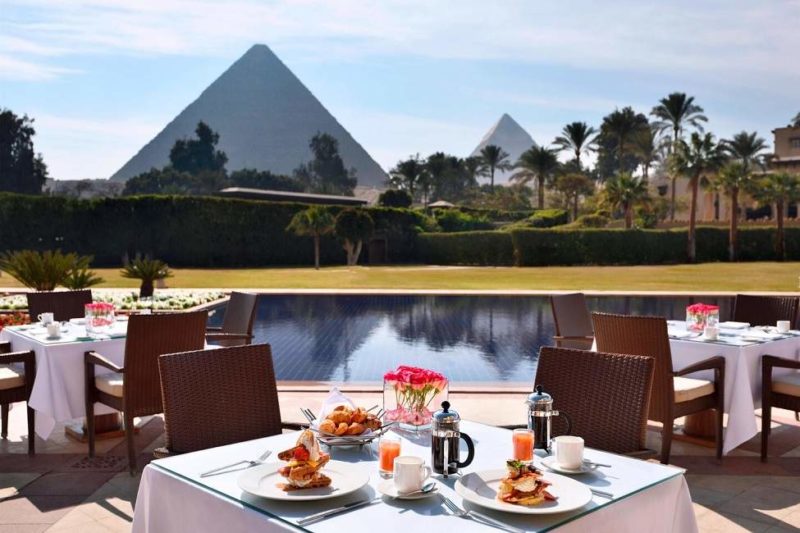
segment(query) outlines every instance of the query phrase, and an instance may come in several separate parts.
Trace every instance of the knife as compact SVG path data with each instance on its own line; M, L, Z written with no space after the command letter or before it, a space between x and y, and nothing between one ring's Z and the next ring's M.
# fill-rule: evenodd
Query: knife
M373 504L383 500L381 496L374 499L353 502L337 508L331 509L314 514L298 520L297 524L302 526L316 522L320 520L364 506Z

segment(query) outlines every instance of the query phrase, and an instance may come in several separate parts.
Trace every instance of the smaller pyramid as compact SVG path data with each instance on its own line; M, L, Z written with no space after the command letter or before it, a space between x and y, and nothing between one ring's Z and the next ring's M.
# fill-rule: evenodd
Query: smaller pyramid
M480 142L470 155L473 156L479 156L482 149L488 145L495 145L500 146L503 150L509 154L508 161L514 165L522 153L536 144L528 132L523 128L508 114L504 113L498 121L484 136ZM495 184L507 184L515 170L508 171L497 171L495 174Z

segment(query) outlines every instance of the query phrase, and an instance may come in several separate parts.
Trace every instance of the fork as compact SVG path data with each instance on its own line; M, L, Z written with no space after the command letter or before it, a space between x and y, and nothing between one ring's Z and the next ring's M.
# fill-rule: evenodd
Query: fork
M220 474L227 473L231 469L240 465L248 465L244 468L250 468L261 464L272 454L272 450L266 450L257 460L244 460L223 466L201 473L200 476L202 478ZM237 468L236 471L241 470L241 468Z
M498 528L514 533L524 533L524 531L520 529L497 520L477 512L470 510L465 510L460 508L453 502L441 494L440 496L446 507L456 516L463 518L470 518L479 522L484 522L492 525Z
M310 409L300 407L301 411L310 423L314 422L316 420L316 416L314 414Z

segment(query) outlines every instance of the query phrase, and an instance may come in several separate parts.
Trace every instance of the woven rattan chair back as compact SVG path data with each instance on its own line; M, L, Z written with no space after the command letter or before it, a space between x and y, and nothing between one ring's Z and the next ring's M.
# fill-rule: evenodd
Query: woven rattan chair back
M650 404L650 419L662 422L670 418L674 395L674 384L672 374L672 360L666 321L664 317L634 316L594 313L593 318L597 351L601 352L652 357L655 365L652 394ZM671 419L667 422L672 423Z
M53 312L55 321L64 321L76 318L83 318L85 314L84 306L93 301L91 290L75 290L77 291L40 292L26 293L29 313L32 321L36 321L39 314L47 312Z
M221 330L225 333L243 333L252 334L254 320L256 312L256 306L258 295L249 293L237 292L232 292L226 307Z
M583 436L587 446L616 453L630 453L644 451L654 360L650 357L640 357L544 346L540 351L535 381L535 385L542 385L545 391L553 396L555 408L569 416L572 426L572 434Z
M203 349L205 342L205 326L207 318L207 311L144 315L132 315L129 320L125 350L124 404L128 415L135 417L155 414L163 412L158 361L158 357L164 354Z
M184 453L277 434L281 433L281 419L270 345L262 344L171 354L159 357L166 429L166 448L173 453Z
M590 339L594 333L591 319L583 293L570 293L572 294L554 295L550 297L550 301L553 314L557 337L565 337L557 340L557 345L561 347L584 349L589 349L592 343Z
M733 316L733 320L741 322L748 322L753 325L768 326L774 326L778 320L789 320L794 328L797 320L798 310L798 298L793 297L760 296L739 294L735 297Z

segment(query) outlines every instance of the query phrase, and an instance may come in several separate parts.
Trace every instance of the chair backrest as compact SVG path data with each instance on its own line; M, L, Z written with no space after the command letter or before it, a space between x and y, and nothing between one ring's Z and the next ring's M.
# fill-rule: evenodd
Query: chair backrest
M32 321L36 321L39 314L47 312L53 312L55 321L64 321L76 318L83 318L85 314L84 306L93 301L91 290L78 290L74 291L62 291L34 292L26 294L29 313Z
M552 347L541 347L534 386L540 385L554 397L554 408L568 416L572 425L572 434L583 437L587 446L616 453L628 453L644 450L654 364L653 358Z
M281 419L270 345L262 344L162 355L159 360L166 432L166 448L172 452L184 453L277 434L281 433Z
M203 349L205 344L205 327L208 315L206 311L144 315L132 315L129 320L126 340L124 366L125 370L123 400L127 413L133 416L144 416L163 412L158 362L158 357L164 354Z
M752 325L765 325L774 326L778 320L789 320L794 328L797 319L798 311L798 297L785 297L750 295L737 294L734 303L733 320L741 322L748 322Z
M591 319L583 292L559 295L551 295L550 300L556 331L556 335L566 337L590 337L594 335ZM571 348L588 349L592 346L590 340L577 340L564 339L556 341L558 346Z
M652 357L655 365L652 394L650 404L650 419L672 423L671 417L674 401L674 384L672 374L672 361L666 319L663 317L617 315L613 314L593 313L592 317L594 325L597 350L601 352Z
M226 307L225 313L223 318L222 331L226 333L241 333L252 334L254 320L256 312L257 294L238 292L232 292Z

